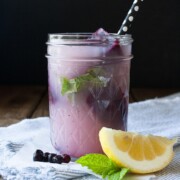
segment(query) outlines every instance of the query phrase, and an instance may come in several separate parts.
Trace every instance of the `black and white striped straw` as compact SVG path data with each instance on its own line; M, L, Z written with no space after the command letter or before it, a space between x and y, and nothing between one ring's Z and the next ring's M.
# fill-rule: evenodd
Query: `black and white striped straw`
M129 11L128 12L128 13L121 26L117 34L120 35L126 34L129 28L130 28L135 16L137 15L137 11L138 12L141 5L144 0L134 0L134 1Z

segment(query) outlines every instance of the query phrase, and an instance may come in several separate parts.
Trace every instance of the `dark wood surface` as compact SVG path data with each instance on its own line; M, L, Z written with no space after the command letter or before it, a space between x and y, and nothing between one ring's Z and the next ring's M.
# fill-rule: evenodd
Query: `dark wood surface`
M47 87L41 86L0 86L0 126L7 126L22 120L22 119L29 118L34 118L38 117L47 116L49 115L48 104L48 94ZM180 89L151 89L135 88L130 90L130 103L145 100L147 99L161 97L176 93L180 91Z

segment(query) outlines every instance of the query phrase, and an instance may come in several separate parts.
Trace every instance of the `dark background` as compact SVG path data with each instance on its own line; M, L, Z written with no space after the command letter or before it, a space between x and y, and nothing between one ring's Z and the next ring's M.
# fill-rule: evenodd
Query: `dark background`
M0 85L5 84L11 85L16 84L47 85L47 61L45 57L47 36L48 33L73 32L93 32L102 26L107 32L117 32L132 3L132 0L0 0ZM132 60L131 73L131 87L180 87L180 4L179 0L144 0L144 3L137 16L129 33L132 33L134 39L133 48L134 59Z

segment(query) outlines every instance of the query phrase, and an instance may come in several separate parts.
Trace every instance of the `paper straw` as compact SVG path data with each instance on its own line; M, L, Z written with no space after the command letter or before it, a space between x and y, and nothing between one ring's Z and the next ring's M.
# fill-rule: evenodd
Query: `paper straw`
M134 1L129 11L128 12L128 13L121 26L117 34L120 35L126 34L129 28L130 28L135 16L137 15L137 11L138 12L141 5L144 0L134 0Z

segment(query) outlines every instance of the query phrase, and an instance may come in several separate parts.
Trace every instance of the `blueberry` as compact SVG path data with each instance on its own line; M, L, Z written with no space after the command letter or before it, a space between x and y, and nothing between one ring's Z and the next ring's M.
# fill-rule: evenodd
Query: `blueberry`
M45 152L43 155L44 159L44 162L48 162L48 157L50 153L49 152Z
M113 56L118 55L122 55L122 49L120 45L119 44L119 40L115 40L117 41L114 41L114 43L110 49L106 54L106 56Z
M33 155L33 160L36 161L41 161L42 162L44 158L43 156L43 152L42 151L38 149L38 150L35 151Z
M95 100L94 99L92 95L93 94L89 94L87 97L86 102L89 106L92 106Z
M56 156L53 156L51 162L52 163L58 163L58 160Z
M37 149L35 153L37 154L41 154L42 156L43 152L43 151L39 149Z
M63 157L61 155L57 155L52 158L52 162L55 163L61 164L63 161Z
M59 165L60 164L63 162L63 157L60 155L55 156L57 157Z
M71 161L71 157L69 155L65 154L62 155L63 159L64 164L65 163L69 163Z
M48 158L48 162L53 163L53 157L55 157L57 155L53 153L49 153Z
M33 160L36 161L45 162L56 163L60 164L64 162L65 163L69 163L71 159L69 155L65 154L61 155L58 155L54 153L51 153L47 152L43 153L43 151L38 149L34 152L33 156Z

